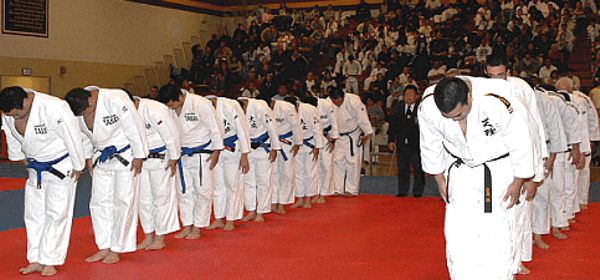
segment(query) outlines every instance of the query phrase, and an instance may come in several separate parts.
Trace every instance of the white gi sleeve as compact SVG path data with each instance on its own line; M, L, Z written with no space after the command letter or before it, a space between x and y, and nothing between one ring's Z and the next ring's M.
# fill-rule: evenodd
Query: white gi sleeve
M546 108L546 113L544 117L545 122L547 127L546 136L549 141L548 148L550 153L556 153L563 152L567 150L567 142L562 121L560 115L557 110L556 103L548 97L539 95L539 99L544 99L544 105Z
M149 118L152 124L152 125L156 127L161 138L165 144L170 160L175 160L180 158L181 154L181 147L179 131L176 126L174 121L171 117L170 110L166 106L162 106L159 108L153 108L154 110L150 114Z
M537 164L535 156L534 145L528 119L528 113L524 106L518 102L514 102L506 104L496 97L490 96L484 96L481 101L483 105L491 109L486 112L491 122L499 125L501 130L501 135L504 145L508 150L513 169L513 176L519 178L529 178L535 175ZM542 154L537 146L538 154Z
M427 108L422 104L420 104L417 115L419 124L420 138L420 147L422 168L424 172L435 175L443 173L446 168L446 158L447 154L444 150L443 143L444 136L436 129L431 121L427 118L425 110Z
M85 161L86 155L84 151L82 136L82 132L80 131L79 122L73 114L68 104L64 101L60 101L59 106L60 110L51 115L52 120L51 120L57 134L60 137L68 151L71 159L74 170L80 171L85 168Z
M320 116L318 111L316 107L312 106L311 105L310 110L312 120L309 120L312 122L312 126L313 138L315 141L315 147L318 148L323 148L324 146L322 134L322 129L320 123Z
M14 161L18 161L25 160L26 156L22 150L22 145L13 135L10 129L7 124L7 117L3 114L2 126L2 130L4 130L7 142L8 156L9 160Z
M565 127L565 132L567 139L567 143L570 145L575 144L583 142L582 141L580 134L577 130L577 125L575 125L577 122L577 114L573 108L570 108L564 100L559 100L561 101L556 103L560 107L558 109L563 111L563 115L561 115L561 120L562 118L564 129Z
M119 118L124 134L130 143L134 158L146 158L149 152L145 131L145 126L134 105L130 99L122 97L126 93L119 91L119 95L115 94L111 95L107 100L110 100L110 108Z
M582 97L586 100L587 109L588 115L587 113L588 126L590 141L600 141L600 131L599 124L598 115L597 111L590 98L582 93L581 92Z
M250 128L246 117L241 107L238 102L231 102L234 112L234 121L236 129L238 140L239 150L243 153L250 153Z
M354 115L357 117L357 121L359 126L364 134L369 135L373 134L374 132L373 128L369 120L365 105L360 101L360 97L355 99L351 99L354 101L349 105L351 105L354 111Z
M206 102L199 103L195 107L197 111L197 115L202 117L199 118L203 123L205 127L209 130L212 143L213 150L221 150L224 148L223 139L223 131L222 122L212 104L209 100L205 100Z
M300 118L299 114L295 111L294 107L291 108L293 109L288 112L288 117L290 120L291 129L293 133L292 139L295 146L296 145L303 145L303 137L302 130L300 122ZM286 101L282 101L280 102L284 102Z
M260 113L259 111L257 115L261 118L258 121L262 122L267 129L269 135L271 147L272 150L281 150L281 145L279 139L278 132L274 125L273 119L273 114L272 110L267 107L266 102L264 106L256 106L260 108Z
M336 139L340 137L339 135L339 131L337 119L337 115L335 105L330 104L327 113L332 127L329 134L331 138Z

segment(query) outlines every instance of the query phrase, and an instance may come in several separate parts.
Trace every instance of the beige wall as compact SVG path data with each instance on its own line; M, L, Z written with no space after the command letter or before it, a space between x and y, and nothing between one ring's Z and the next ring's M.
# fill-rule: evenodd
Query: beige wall
M136 75L144 76L144 69L154 65L154 61L164 61L164 55L173 55L173 48L181 49L183 41L190 42L192 36L199 37L204 44L211 33L221 30L224 23L231 24L218 17L135 3L122 0L49 0L49 37L45 38L0 34L0 75L19 75L22 67L31 68L34 76L51 76L51 90L54 95L63 96L71 87L93 84L104 86L122 87L124 83L133 82ZM59 66L67 66L66 75L59 75Z

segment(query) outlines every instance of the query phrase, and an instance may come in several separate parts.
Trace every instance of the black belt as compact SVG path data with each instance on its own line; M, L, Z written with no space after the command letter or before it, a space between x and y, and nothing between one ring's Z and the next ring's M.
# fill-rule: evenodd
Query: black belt
M484 213L492 213L492 176L491 171L486 163L496 161L508 157L509 153L505 154L490 160L483 163L484 171ZM447 183L446 190L447 202L450 203L449 189L450 177L450 173L453 167L459 167L465 162L460 158L459 158L448 151L449 154L456 159L450 166L448 169L448 173L446 183Z
M350 150L351 156L353 156L355 155L354 148L354 141L350 135L359 129L358 125L356 128L348 132L340 133L340 137L344 136L348 137L350 144ZM360 145L359 146L360 148Z
M165 154L163 153L149 153L147 157L149 159L163 159L165 158Z

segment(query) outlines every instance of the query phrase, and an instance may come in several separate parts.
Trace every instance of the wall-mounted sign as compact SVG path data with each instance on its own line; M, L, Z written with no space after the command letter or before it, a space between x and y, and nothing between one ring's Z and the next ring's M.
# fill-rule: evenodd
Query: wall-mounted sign
M2 33L44 37L48 37L48 10L49 0L2 0Z
M32 72L31 68L22 68L21 73L24 76L31 76Z

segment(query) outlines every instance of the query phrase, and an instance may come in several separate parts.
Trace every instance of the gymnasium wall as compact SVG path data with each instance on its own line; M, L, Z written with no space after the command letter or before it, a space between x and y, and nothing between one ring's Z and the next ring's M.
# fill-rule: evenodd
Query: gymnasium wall
M163 55L173 55L173 48L182 48L182 41L190 42L190 36L198 36L203 44L213 34L223 30L225 24L231 32L234 21L220 17L146 5L120 0L57 0L49 2L49 37L45 38L0 34L0 75L21 75L21 68L32 68L32 76L50 76L51 94L63 97L70 88L92 84L107 87L122 87L125 82L133 82L135 75L144 75L144 68L152 67L155 61L163 61ZM61 66L65 66L67 71L62 76L59 71Z

